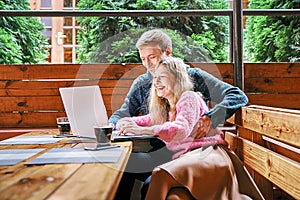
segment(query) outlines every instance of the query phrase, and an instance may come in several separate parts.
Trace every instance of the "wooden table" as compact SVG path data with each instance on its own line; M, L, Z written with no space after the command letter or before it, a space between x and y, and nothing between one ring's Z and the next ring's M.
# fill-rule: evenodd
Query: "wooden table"
M117 143L125 148L120 157L117 163L98 163L76 164L56 164L34 165L24 165L25 162L32 160L52 148L64 148L68 147L72 148L83 147L82 145L89 145L84 143L68 144L67 142L71 138L64 138L64 139L54 144L40 145L14 145L0 146L0 149L24 149L45 148L45 150L26 160L13 166L0 166L0 200L9 199L50 199L57 200L61 199L65 200L70 199L83 199L87 200L89 199L108 200L113 199L127 162L132 149L132 142L122 142ZM45 131L41 131L29 133L25 135L34 135L57 134L57 130Z

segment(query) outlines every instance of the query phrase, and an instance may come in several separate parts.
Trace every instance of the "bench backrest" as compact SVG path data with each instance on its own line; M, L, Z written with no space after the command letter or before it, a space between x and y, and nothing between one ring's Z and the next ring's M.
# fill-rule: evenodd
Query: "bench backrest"
M263 105L267 106L283 108L300 109L300 84L297 83L300 81L300 63L245 63L244 70L244 80L245 84L244 91L247 95L249 99L250 104L259 105Z
M109 116L114 111L120 107L126 95L133 80L139 75L145 72L145 68L140 64L40 64L38 65L0 65L0 128L7 127L17 128L28 127L53 127L56 125L55 118L61 116L65 116L65 114L58 88L63 87L90 85L98 84L100 86ZM300 78L300 63L245 63L245 86L244 90L249 98L251 104L256 104L280 107L300 109L300 84L295 84ZM233 64L229 63L221 63L217 64L209 63L189 63L193 67L199 67L230 84L234 84L234 73Z
M26 127L56 127L56 117L66 116L58 88L65 87L91 85L98 85L100 86L103 97L109 116L114 111L120 107L134 79L147 70L140 64L57 64L45 64L43 65L0 65L0 123L2 128L7 127L17 128ZM220 71L228 82L232 82L232 65L228 64L223 64L220 70L213 64L204 64L203 68L215 75L220 77Z
M300 199L300 110L284 109L262 106L253 105L242 108L241 111L236 113L234 117L228 120L238 126L237 135L227 132L226 133L226 139L229 143L232 150L233 149L245 164L251 173L266 199L274 199L274 191L273 187L275 186L280 188L293 198ZM287 196L281 199L288 199Z

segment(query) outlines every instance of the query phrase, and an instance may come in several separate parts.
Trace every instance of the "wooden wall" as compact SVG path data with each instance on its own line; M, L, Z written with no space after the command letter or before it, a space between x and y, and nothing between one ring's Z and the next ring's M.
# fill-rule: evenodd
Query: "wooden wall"
M55 117L66 116L58 88L63 87L91 85L99 85L101 89L106 106L109 114L120 106L134 78L146 71L141 65L108 65L104 64L94 65L86 65L72 64L68 65L56 64L48 65L0 65L0 100L3 104L0 108L0 125L6 127L30 127L34 126L41 127L51 127L56 125Z
M245 92L249 98L250 104L262 105L275 107L296 109L300 109L300 63L245 63L245 73L244 77L245 85Z
M99 85L109 114L120 107L134 79L139 75L145 72L145 68L140 64L83 64L43 64L41 65L0 65L0 128L10 127L14 128L19 127L52 127L56 126L55 118L61 116L65 116L63 105L59 93L58 88L63 87L90 85ZM245 91L250 100L250 104L254 104L286 108L300 109L300 87L298 83L300 80L300 63L249 63L245 65ZM190 63L194 67L199 67L230 84L234 84L233 77L233 64L228 64Z

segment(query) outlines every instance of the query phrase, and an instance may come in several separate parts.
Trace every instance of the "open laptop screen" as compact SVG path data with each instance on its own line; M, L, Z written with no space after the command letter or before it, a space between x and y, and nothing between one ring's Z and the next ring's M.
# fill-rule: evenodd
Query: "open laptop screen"
M98 85L94 86L89 86L71 87L61 88L59 89L62 99L67 116L69 120L72 131L73 134L82 137L86 137L95 138L93 126L99 126L108 125L108 118L107 113L100 90L99 86Z

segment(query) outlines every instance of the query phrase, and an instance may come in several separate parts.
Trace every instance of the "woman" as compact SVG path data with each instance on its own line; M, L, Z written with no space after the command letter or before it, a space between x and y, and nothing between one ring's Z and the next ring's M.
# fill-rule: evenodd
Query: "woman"
M142 116L128 118L124 118L118 121L117 128L120 134L127 135L125 134L143 135L147 134L156 136L166 143L167 148L173 153L173 159L193 149L214 144L226 144L222 137L222 132L217 129L211 129L206 137L195 139L192 136L197 127L197 123L203 114L208 111L208 108L201 96L201 94L193 91L193 84L186 70L186 67L182 60L174 57L169 57L162 60L158 65L154 74L149 106L149 114Z
M124 118L118 121L116 128L119 130L119 134L127 135L128 134L145 134L154 135L161 139L171 153L173 159L177 158L187 152L200 147L218 144L227 144L223 139L222 134L218 129L211 129L206 137L195 139L192 137L197 129L199 119L208 109L200 94L192 91L193 87L193 83L189 77L185 65L182 60L172 57L167 57L159 63L154 73L149 105L149 114L142 116L128 118ZM130 159L127 168L134 168L137 174L142 170L135 167L140 167L145 168L150 166L154 166L152 169L160 164L168 162L169 160L162 158L166 156L156 156L157 160L151 160L147 165L144 158L140 163L138 159ZM125 188L122 192L126 192Z

